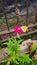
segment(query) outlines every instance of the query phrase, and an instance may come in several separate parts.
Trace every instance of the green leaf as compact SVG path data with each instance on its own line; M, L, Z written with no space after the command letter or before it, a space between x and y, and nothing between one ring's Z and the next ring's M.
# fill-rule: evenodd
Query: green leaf
M23 40L19 39L21 40L18 40L18 44L22 43Z
M7 65L10 65L10 61L8 61Z
M15 36L19 39L21 39L20 35L18 34Z
M31 52L35 51L36 49L37 51L37 42L34 42L31 48Z
M14 44L17 44L17 41L15 37L13 40L12 40Z
M33 60L33 61L32 65L37 65L37 60Z

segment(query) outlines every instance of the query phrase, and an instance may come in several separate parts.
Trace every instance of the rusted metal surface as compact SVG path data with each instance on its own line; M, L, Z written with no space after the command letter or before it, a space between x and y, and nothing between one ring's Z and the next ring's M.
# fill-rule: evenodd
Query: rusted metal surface
M17 25L19 21L19 10L17 2L17 0L15 0L15 10L17 21Z
M10 33L11 38L15 38L16 36L16 34L13 29L8 30L10 31L7 30L0 32L0 36L1 38L0 43L7 41L8 41L9 37L8 33L9 35ZM34 29L33 28L37 27L37 22L34 26L34 24L30 25L28 25L28 29L29 31L25 33L24 33L19 36L28 36L26 35L37 33L37 29L32 30ZM29 30L29 29L30 29L31 30Z
M6 20L6 23L8 31L9 31L9 27L7 17L5 9L4 0L1 0L2 5L2 9ZM9 37L12 37L10 35L9 33Z
M14 31L15 30L11 29L8 31L9 30L5 30L1 32L0 31L0 35L4 35L9 33L13 33ZM28 28L36 27L37 25L37 23L35 24L28 25Z
M28 25L28 1L30 0L26 0L26 13L27 11L26 18L26 25Z
M21 37L24 36L31 34L37 33L37 30L35 30L30 32L24 33L20 35ZM2 43L8 41L9 37L8 38L1 40L0 43ZM12 36L12 38L16 38L16 36ZM12 34L13 34L13 33L12 32Z
M35 8L35 20L37 23L37 5Z

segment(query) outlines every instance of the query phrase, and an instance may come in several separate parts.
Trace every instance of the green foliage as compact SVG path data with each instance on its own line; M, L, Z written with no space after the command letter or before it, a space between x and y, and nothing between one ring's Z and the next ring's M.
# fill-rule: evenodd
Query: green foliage
M3 62L1 63L0 64L1 65L5 65L7 64Z
M9 41L7 43L7 47L9 55L8 61L7 65L10 65L8 64L13 63L18 64L17 59L19 59L19 54L18 54L20 50L19 42L20 44L22 41L23 40L18 40L17 42L16 38L11 40L10 38Z
M33 60L33 61L32 65L37 65L37 60Z
M31 63L29 62L33 62L32 61L29 56L29 54L22 54L20 57L20 65L26 65Z
M19 39L21 39L20 35L18 34L15 36Z
M10 54L13 54L13 52L18 53L19 49L20 48L19 45L22 42L22 40L16 40L16 38L13 39L11 40L11 39L9 39L8 43L7 43L7 47ZM12 52L12 51L14 51Z
M3 18L0 18L0 22L3 22L5 19L5 17L1 17Z
M33 63L32 61L33 64L23 64L26 65L37 65L37 60L33 60ZM0 65L6 65L6 63L0 63ZM21 65L23 65L22 63Z
M9 25L12 26L16 26L16 22L9 22Z
M34 42L31 48L31 52L35 51L36 49L37 51L37 42Z
M10 40L6 43L7 45L7 47L9 55L7 59L6 57L7 61L7 65L13 64L14 65L26 65L26 63L30 63L32 61L29 57L29 54L22 54L21 56L20 52L20 48L19 44L23 41L19 39L20 40L16 40L16 38L14 39L8 39Z

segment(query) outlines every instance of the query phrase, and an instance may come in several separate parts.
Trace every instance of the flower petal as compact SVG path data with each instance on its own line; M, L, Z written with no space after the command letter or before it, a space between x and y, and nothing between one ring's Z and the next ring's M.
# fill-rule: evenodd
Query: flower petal
M23 33L22 28L21 30L21 26L15 26L14 29L15 32L20 34Z
M22 32L26 32L28 27L26 26L22 26L21 29L24 31Z

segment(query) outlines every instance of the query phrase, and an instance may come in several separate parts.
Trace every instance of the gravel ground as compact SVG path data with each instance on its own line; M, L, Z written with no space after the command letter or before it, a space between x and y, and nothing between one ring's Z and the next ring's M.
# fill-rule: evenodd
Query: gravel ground
M7 48L4 48L0 50L0 62L5 62L3 61L4 57L7 57L8 55Z

